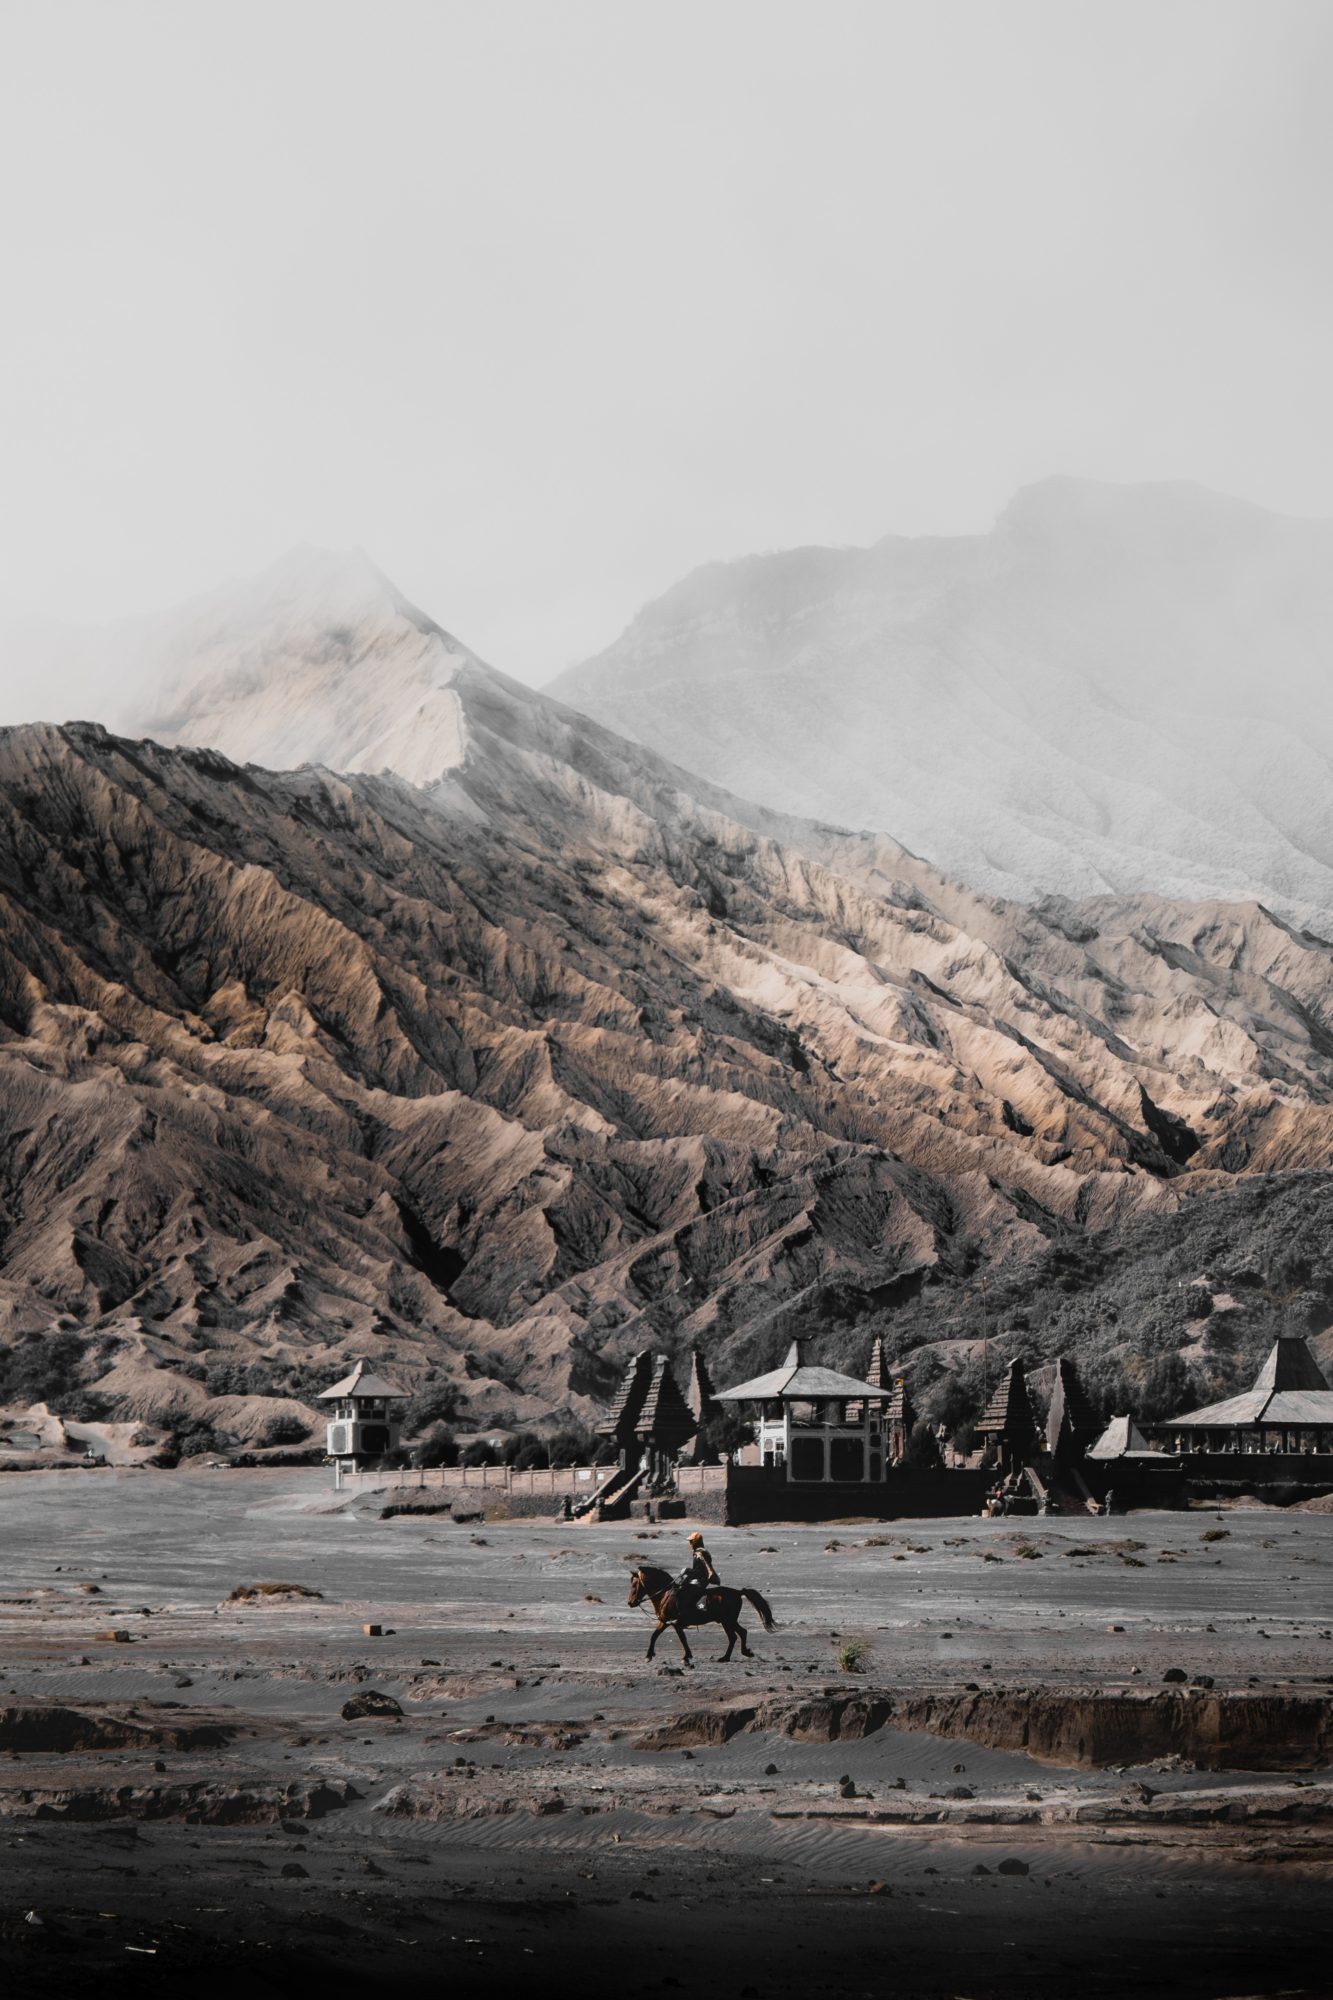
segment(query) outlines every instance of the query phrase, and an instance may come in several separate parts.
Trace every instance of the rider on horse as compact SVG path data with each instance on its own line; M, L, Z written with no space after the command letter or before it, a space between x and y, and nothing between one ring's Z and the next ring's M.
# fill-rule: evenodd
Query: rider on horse
M707 1591L721 1583L710 1555L705 1546L702 1532L695 1530L688 1537L691 1554L691 1560L677 1581L677 1587L680 1615L686 1621L698 1619L702 1611Z

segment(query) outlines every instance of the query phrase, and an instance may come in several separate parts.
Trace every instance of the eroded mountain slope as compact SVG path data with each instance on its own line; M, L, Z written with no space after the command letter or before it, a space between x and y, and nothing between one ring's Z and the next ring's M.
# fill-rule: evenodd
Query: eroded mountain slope
M120 741L90 726L18 729L0 735L0 1018L4 1019L1 1310L10 1337L63 1324L102 1344L104 1389L143 1411L204 1397L179 1365L202 1345L316 1361L355 1350L392 1354L405 1377L442 1361L482 1414L592 1407L633 1347L701 1341L723 1374L745 1371L799 1324L884 1313L940 1274L1027 1261L1063 1233L1116 1229L1279 1154L1286 1167L1327 1166L1333 1141L1329 950L1253 908L1025 910L958 889L901 849L747 809L468 659L450 674L461 725L453 768L428 791L394 777L243 769L213 752Z

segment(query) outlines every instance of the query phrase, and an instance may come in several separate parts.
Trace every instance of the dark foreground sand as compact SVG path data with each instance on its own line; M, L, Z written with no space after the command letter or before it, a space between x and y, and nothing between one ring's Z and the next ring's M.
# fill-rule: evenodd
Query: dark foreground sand
M1333 1991L1333 1737L1333 1516L1234 1511L1096 1521L950 1522L708 1531L724 1575L765 1591L780 1623L771 1635L747 1618L756 1658L717 1665L718 1634L697 1634L698 1667L687 1674L671 1637L646 1665L647 1616L624 1606L631 1561L679 1562L685 1530L378 1519L375 1503L337 1504L320 1474L62 1472L0 1481L5 1574L0 1614L0 1970L27 1991L299 1993L312 1985L410 1994L686 1990L762 1995L1328 1994ZM278 1580L323 1596L228 1603L234 1586ZM870 1643L864 1675L840 1673L834 1634ZM1043 1717L1043 1759L1014 1740L1014 1714ZM344 1719L342 1705L373 1690L403 1711ZM1165 1693L1168 1667L1188 1676L1185 1693Z

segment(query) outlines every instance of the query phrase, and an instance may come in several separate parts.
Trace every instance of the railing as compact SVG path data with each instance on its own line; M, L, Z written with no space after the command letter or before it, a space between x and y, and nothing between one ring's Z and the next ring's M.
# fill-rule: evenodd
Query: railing
M518 1494L548 1494L557 1498L567 1493L578 1498L590 1498L602 1483L619 1482L622 1475L612 1466L585 1466L517 1469L502 1465L377 1469L370 1468L346 1469L343 1475L343 1490L358 1491L394 1490L463 1492L484 1491ZM677 1467L675 1475L676 1490L680 1495L726 1491L728 1471L727 1465Z
M451 1491L501 1491L511 1493L585 1494L593 1491L599 1479L607 1477L610 1467L515 1468L508 1466L481 1465L377 1470L370 1468L347 1469L343 1485L350 1490L397 1489Z
M731 1468L725 1465L687 1466L677 1467L675 1473L676 1492L680 1495L725 1491Z

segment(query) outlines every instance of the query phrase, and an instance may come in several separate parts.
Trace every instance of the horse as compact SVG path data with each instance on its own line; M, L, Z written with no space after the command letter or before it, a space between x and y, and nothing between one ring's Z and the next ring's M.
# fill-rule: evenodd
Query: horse
M650 1601L658 1621L651 1635L646 1657L652 1660L658 1638L670 1626L675 1629L688 1667L695 1663L683 1626L689 1624L719 1623L727 1634L728 1644L719 1661L729 1661L739 1636L743 1657L753 1658L745 1629L739 1621L743 1598L758 1614L766 1631L776 1629L770 1606L760 1592L750 1588L739 1589L720 1585L709 1586L699 1610L683 1619L679 1614L679 1593L676 1580L661 1568L645 1565L633 1570L627 1602L633 1608L645 1600Z

